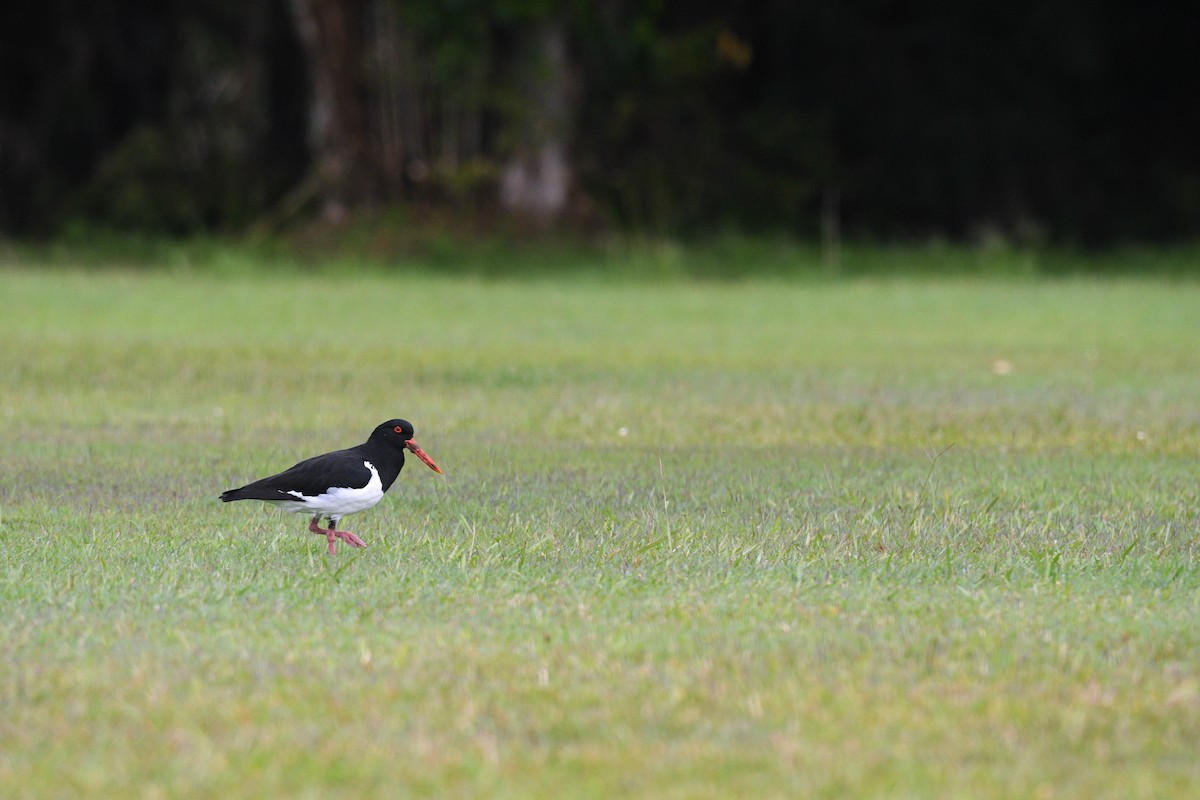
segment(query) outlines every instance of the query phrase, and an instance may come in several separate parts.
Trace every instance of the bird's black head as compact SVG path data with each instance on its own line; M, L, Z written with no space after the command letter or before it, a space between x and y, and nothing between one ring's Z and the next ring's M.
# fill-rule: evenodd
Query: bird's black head
M406 449L410 451L437 473L441 474L443 472L424 451L413 441L414 431L412 424L406 420L400 419L393 419L379 425L371 434L370 440L382 442L402 449Z
M414 437L414 429L411 423L402 419L393 419L379 424L370 437L391 443L399 447L403 447L405 443Z

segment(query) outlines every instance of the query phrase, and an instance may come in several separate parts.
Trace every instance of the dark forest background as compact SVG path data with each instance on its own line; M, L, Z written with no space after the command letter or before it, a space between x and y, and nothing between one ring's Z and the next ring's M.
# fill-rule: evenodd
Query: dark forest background
M75 225L176 235L280 228L307 219L343 220L366 208L437 208L485 219L520 219L536 229L563 225L687 236L719 229L886 239L1005 237L1014 241L1087 245L1194 240L1200 232L1200 21L1197 4L1061 0L979 3L956 1L648 0L140 0L93 2L15 0L0 5L0 235L42 239Z

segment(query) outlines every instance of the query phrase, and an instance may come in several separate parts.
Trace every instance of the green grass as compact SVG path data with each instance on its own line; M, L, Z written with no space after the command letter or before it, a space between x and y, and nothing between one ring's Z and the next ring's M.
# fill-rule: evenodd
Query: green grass
M1200 479L1200 283L1184 279L1059 280L886 278L623 283L592 277L495 280L424 275L32 270L0 270L0 453L0 797L802 797L1153 798L1194 796L1200 789ZM383 504L346 521L370 546L331 557L301 518L248 504L220 505L218 492L317 452L359 442L376 422L405 415L446 477L411 463Z
M213 237L182 240L80 227L46 243L0 242L0 264L16 268L172 270L237 275L268 272L326 274L417 272L457 277L543 279L569 277L588 280L676 281L686 278L723 281L766 278L820 280L872 277L1066 277L1088 275L1195 279L1200 259L1198 242L1164 246L1126 246L1097 252L1066 246L1022 245L995 238L970 247L935 239L898 244L846 242L832 252L817 244L782 235L751 236L720 230L697 242L598 234L591 237L480 226L459 216L412 219L401 208L334 226L311 223L282 236L238 239Z

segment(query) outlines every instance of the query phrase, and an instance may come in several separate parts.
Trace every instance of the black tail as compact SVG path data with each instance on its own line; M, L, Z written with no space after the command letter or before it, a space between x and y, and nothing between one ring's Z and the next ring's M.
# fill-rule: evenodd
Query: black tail
M245 499L241 493L243 489L234 489L225 491L221 494L219 499L223 502L228 502Z

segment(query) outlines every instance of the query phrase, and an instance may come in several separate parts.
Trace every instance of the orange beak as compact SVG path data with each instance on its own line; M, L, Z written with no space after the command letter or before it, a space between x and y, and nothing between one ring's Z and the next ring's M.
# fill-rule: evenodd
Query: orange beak
M408 449L430 468L438 474L443 474L442 470L435 463L414 441L410 439L404 444Z

